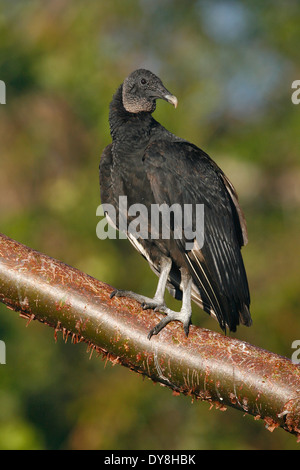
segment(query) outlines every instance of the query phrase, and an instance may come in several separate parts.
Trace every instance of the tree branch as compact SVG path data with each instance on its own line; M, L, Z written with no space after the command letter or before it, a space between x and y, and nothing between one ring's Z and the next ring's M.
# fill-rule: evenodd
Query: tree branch
M84 341L91 347L111 360L149 377L153 380L171 388L176 393L182 393L210 402L223 410L229 406L264 420L267 428L271 431L279 426L300 438L300 367L283 357L246 343L209 330L191 326L189 337L185 337L181 324L173 323L149 341L147 337L148 332L161 318L161 314L142 310L138 303L126 298L109 298L113 288L63 263L31 249L5 236L0 234L0 300L10 308L17 311L30 320L35 319L55 328L55 338L58 331L62 331L64 337L71 335L73 342Z

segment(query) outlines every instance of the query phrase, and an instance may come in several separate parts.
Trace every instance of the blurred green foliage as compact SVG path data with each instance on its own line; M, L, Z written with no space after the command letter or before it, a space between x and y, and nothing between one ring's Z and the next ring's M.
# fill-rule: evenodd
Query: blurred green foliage
M173 132L199 145L215 159L236 186L247 218L250 243L243 251L251 289L253 325L250 329L241 327L234 336L291 358L291 343L300 337L299 295L300 261L299 237L300 231L300 108L291 103L291 82L300 78L299 57L299 35L300 3L292 0L285 3L229 0L210 1L149 0L115 1L93 0L73 2L66 0L38 1L0 0L0 79L6 83L6 105L0 105L0 231L31 247L76 267L112 285L152 295L157 281L146 263L125 240L98 240L96 236L96 209L99 204L98 166L102 149L109 143L108 106L115 89L132 70L143 66L158 74L180 101L176 112L166 102L159 103L154 116ZM261 423L230 409L224 413L209 409L208 404L173 396L170 391L117 366L105 365L95 355L90 359L84 345L65 344L60 335L55 343L52 330L32 321L28 329L17 314L0 305L0 339L6 343L7 363L0 366L0 449L297 449L296 439L279 429L270 434ZM219 331L217 323L195 307L193 317L194 323ZM177 308L177 302L167 298Z

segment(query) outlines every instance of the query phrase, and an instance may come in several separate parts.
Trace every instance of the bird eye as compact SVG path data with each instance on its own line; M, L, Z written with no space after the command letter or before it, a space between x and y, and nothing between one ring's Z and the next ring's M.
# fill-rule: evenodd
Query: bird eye
M148 81L144 78L141 79L141 84L145 85L147 82Z

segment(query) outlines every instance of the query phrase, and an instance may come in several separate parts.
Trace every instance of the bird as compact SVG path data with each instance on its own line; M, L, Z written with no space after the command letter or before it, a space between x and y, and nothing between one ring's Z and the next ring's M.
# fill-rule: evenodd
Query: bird
M204 151L194 144L170 132L153 117L157 100L161 99L177 107L178 100L164 85L159 77L150 71L140 68L129 74L113 95L109 108L109 121L111 141L102 152L99 168L101 205L114 208L116 216L113 222L107 210L105 214L109 222L124 233L137 251L146 259L154 273L159 277L156 291L153 298L127 290L114 289L110 298L125 296L136 300L145 309L152 309L165 315L148 333L148 339L156 335L172 321L181 322L186 336L188 338L192 317L192 301L216 320L226 335L228 329L234 332L239 324L251 326L249 287L241 250L248 241L246 220L233 185L214 160ZM129 207L139 204L146 208L148 216L152 207L188 207L192 209L189 228L190 238L175 236L179 219L172 213L167 223L170 237L163 237L160 225L153 235L150 229L150 220L140 220L145 228L143 236L127 228L135 217L120 206L120 197L125 197ZM197 206L203 207L204 221L202 244L194 235L197 220L195 215ZM177 311L168 308L165 302L166 288L176 300L181 300L181 309Z

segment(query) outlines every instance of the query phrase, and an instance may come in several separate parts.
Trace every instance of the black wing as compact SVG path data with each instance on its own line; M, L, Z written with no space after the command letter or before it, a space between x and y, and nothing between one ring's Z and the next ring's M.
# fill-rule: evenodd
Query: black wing
M112 169L113 165L112 152L112 144L108 144L105 148L102 153L99 168L99 176L100 188L101 200L102 204L105 203L109 203L113 204L115 201L112 185Z
M99 168L99 177L101 201L102 205L105 204L114 208L114 213L112 214L105 210L105 216L112 227L118 230L120 216L119 209L119 196L125 194L123 181L119 174L118 167L114 165L112 149L112 144L108 144L105 148L102 153Z
M176 249L178 253L173 253L171 258L176 259L179 253L184 257L185 263L193 279L193 288L192 299L206 311L216 317L222 329L227 327L234 332L240 321L246 325L251 325L251 319L249 309L250 299L247 279L241 254L240 247L247 242L247 232L245 222L233 187L224 174L208 155L195 146L186 142L157 141L152 143L148 148L145 154L144 163L156 203L171 205L175 203L184 204L190 204L195 208L196 204L204 204L204 245L200 247L195 243L192 249L186 249L185 240L176 240ZM171 282L178 291L180 281L176 278L172 278L171 271ZM192 230L196 230L194 218Z

